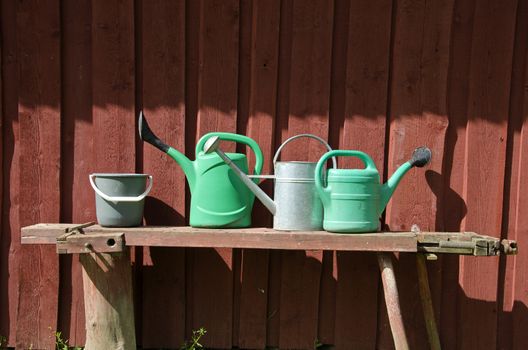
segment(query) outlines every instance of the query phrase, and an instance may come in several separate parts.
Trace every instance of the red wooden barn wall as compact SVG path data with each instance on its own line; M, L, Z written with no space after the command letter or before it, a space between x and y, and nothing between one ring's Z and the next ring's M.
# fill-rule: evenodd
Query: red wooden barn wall
M219 0L185 1L21 0L1 2L1 133L0 334L20 348L52 348L54 330L61 330L70 343L82 345L85 338L81 275L77 256L57 256L52 247L20 246L20 226L41 222L85 222L95 219L93 194L86 180L90 172L145 172L154 175L155 185L146 205L146 223L184 225L188 212L189 193L181 169L165 155L138 140L136 115L143 108L153 129L169 144L193 158L195 141L207 131L228 131L246 134L258 141L266 155L265 172L272 172L272 153L287 137L307 131L327 139L334 148L360 149L372 155L385 180L419 145L426 144L434 151L430 167L412 170L402 182L383 217L390 230L407 230L416 223L424 230L470 231L518 240L522 254L507 258L442 257L428 266L442 343L445 349L523 349L528 343L528 259L523 249L528 240L527 157L528 99L528 2L520 0L489 1L461 0L346 0L286 1ZM267 346L312 350L314 343L333 344L339 349L393 348L375 258L371 253L289 252L259 250L136 248L133 252L138 341L145 348L177 348L200 325L209 331L202 342L207 347L261 349ZM413 350L428 347L418 296L414 255L399 254L396 263L405 322ZM323 150L315 142L299 141L284 151L283 158L316 161ZM257 203L253 220L258 225L271 225L271 216ZM351 159L340 159L340 167L358 165Z

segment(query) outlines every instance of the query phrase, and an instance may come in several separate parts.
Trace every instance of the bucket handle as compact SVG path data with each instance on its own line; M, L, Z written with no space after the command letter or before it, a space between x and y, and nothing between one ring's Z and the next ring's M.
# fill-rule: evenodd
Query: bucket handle
M153 180L152 175L148 175L149 183L147 188L144 193L140 195L135 197L127 196L109 196L103 193L95 184L94 179L97 176L94 174L90 174L89 177L90 183L92 187L97 194L104 199L108 201L115 202L138 202L145 198L148 194L152 188Z
M273 163L274 165L277 161L280 153L286 144L294 140L302 137L306 137L314 139L318 141L326 147L328 151L332 151L332 149L328 143L323 139L315 135L311 134L299 134L289 138L280 145L275 154L273 159ZM332 157L332 162L333 168L337 168L337 164L336 159L335 157Z

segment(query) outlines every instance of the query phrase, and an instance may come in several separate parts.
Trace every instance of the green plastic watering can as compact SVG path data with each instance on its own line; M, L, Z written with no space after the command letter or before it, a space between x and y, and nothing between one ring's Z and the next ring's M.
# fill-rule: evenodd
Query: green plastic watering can
M209 133L201 137L196 146L196 160L191 161L185 155L161 141L151 130L142 112L139 114L139 132L142 140L151 144L170 156L182 167L188 182L191 194L190 215L189 222L192 227L247 227L251 225L251 213L254 200L254 195L248 188L223 160L216 153L205 153L203 148L209 138L216 136L222 140L238 142L249 146L254 152L256 161L253 174L260 175L263 164L263 154L257 143L249 137L232 133L218 132ZM229 157L244 173L248 174L248 164L246 156L240 153L228 153Z
M317 191L323 204L324 212L323 228L330 232L353 233L374 232L378 230L379 218L403 176L414 166L421 167L425 166L431 160L431 151L425 147L420 147L415 150L411 159L399 167L385 184L380 184L380 175L372 159L364 152L353 150L336 150L325 153L317 163L315 171L315 182ZM329 158L338 156L357 157L365 164L365 169L339 169L331 168L326 171L326 186L323 185L322 172L323 166Z

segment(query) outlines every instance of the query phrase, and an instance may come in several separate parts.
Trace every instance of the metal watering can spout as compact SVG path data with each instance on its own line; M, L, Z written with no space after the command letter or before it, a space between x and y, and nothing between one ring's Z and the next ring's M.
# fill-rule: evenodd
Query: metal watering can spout
M255 195L265 206L274 216L276 213L276 206L273 200L246 174L237 166L231 160L219 147L220 139L218 136L214 136L207 139L203 148L204 153L207 154L214 152L216 152L220 157L234 172L242 181Z
M404 175L413 167L422 167L429 163L431 156L431 152L429 148L425 147L419 147L414 151L411 159L402 165L397 169L386 183L382 185L381 190L380 197L380 206L378 209L378 216L384 211L387 204Z
M184 172L188 181L191 192L192 193L195 187L196 179L196 172L194 166L194 162L189 159L183 154L175 149L169 146L162 141L152 132L142 111L140 111L138 123L139 133L141 139L146 142L149 143L168 155L172 158L180 165Z

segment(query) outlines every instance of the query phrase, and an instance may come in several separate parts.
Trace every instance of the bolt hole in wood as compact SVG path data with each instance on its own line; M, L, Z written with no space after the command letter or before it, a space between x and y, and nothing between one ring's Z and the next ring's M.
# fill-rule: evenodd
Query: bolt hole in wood
M110 239L107 240L107 245L110 247L114 247L116 243L115 239L110 238Z

